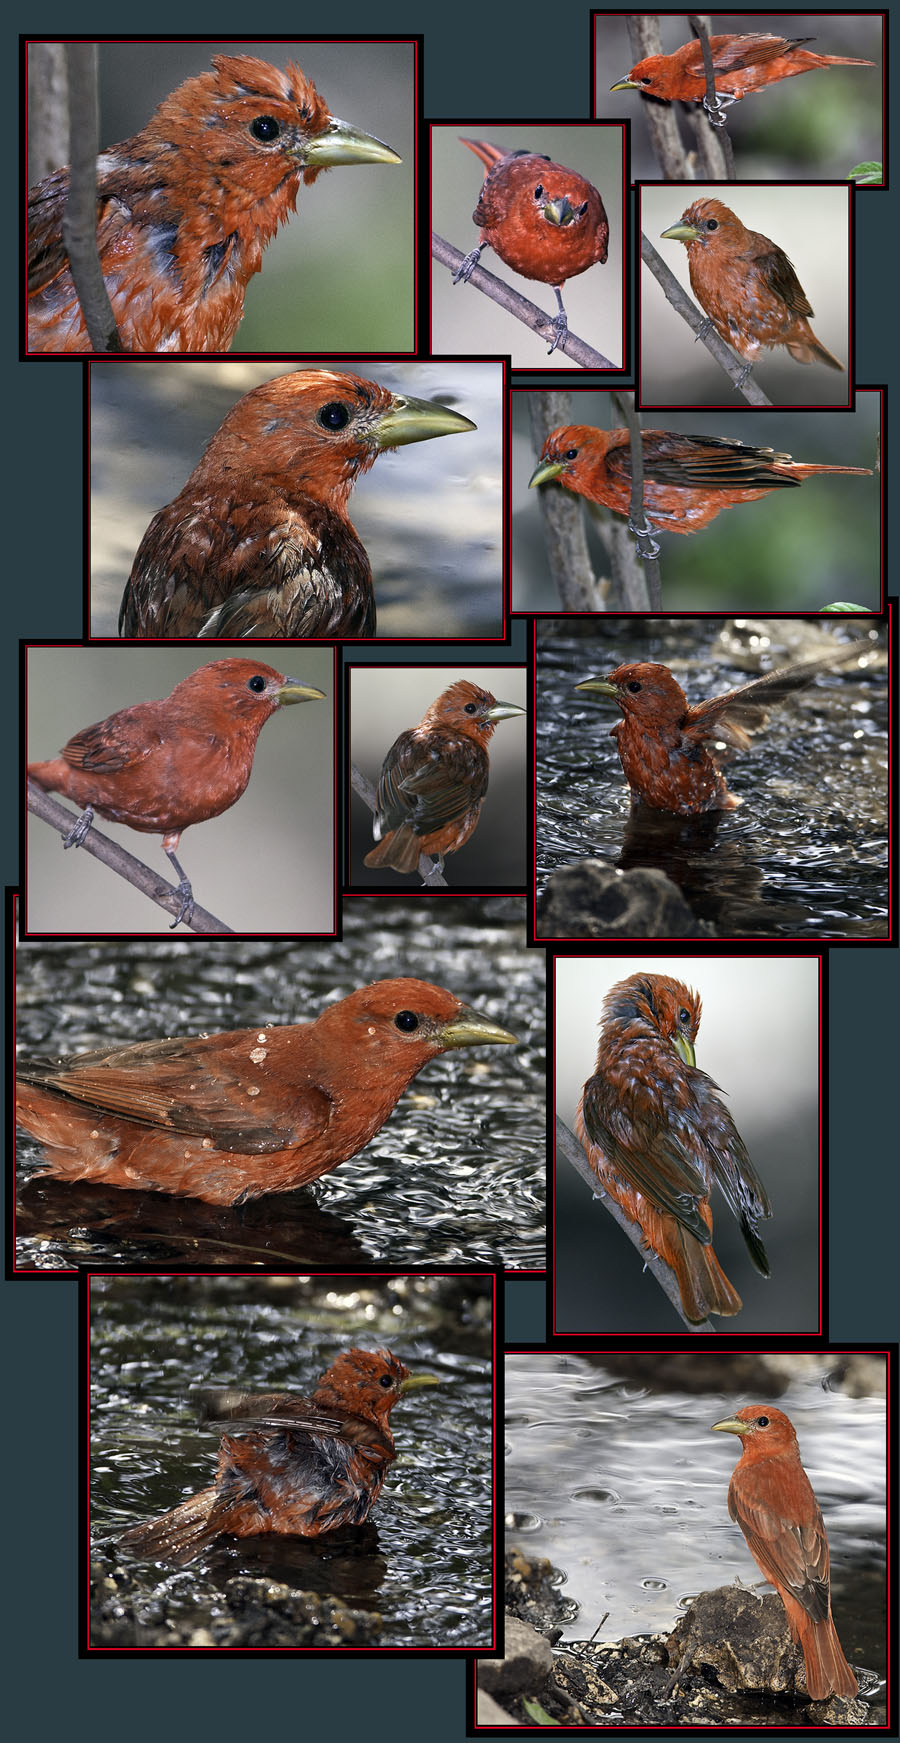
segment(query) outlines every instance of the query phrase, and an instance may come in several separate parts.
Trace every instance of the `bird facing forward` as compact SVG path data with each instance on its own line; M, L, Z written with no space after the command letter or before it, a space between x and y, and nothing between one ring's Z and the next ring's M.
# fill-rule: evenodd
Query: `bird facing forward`
M299 370L265 382L239 400L225 418L178 496L155 515L139 546L119 610L119 634L127 638L252 638L374 636L376 629L374 586L368 556L348 516L347 503L354 484L386 449L476 428L471 421L441 404L401 395L351 374L326 370Z
M712 1246L710 1195L716 1184L739 1222L753 1265L764 1277L769 1275L768 1259L757 1231L759 1220L771 1216L771 1204L715 1082L695 1064L695 1043L701 1016L700 997L678 981L665 975L638 973L615 985L605 997L595 1071L585 1084L575 1117L575 1131L603 1188L642 1231L642 1244L669 1265L678 1283L684 1316L695 1324L714 1314L728 1316L740 1312L742 1300L723 1272Z
M141 131L98 157L97 238L100 262L123 350L139 352L220 352L229 350L241 320L247 283L261 268L264 248L294 211L301 182L309 186L323 170L339 164L401 162L388 145L334 117L310 79L293 63L283 70L251 56L213 56L213 70L187 80L168 96ZM62 228L70 184L67 167L48 175L28 196L28 350L34 352L84 352L92 350L70 269Z

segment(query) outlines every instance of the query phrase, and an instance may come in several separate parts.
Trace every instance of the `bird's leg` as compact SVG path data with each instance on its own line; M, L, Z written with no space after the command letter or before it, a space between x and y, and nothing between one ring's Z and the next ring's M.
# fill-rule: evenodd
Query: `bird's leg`
M551 322L551 330L553 334L553 340L548 351L548 356L568 338L568 325L560 288L553 286L558 306L558 312Z
M752 363L747 363L734 383L736 390L741 389L752 374Z
M452 279L453 284L460 282L468 282L472 273L479 264L481 252L487 243L482 241L476 248L467 253Z
M420 866L420 874L423 879L423 884L428 885L436 876L440 876L443 872L444 864L444 859L442 854L428 856L432 861L432 865L428 872L422 872Z
M645 513L645 522L644 526L638 526L629 516L628 525L634 536L636 541L638 555L644 560L651 560L659 554L660 546L654 538L652 525Z
M191 885L173 851L164 845L164 850L178 875L179 881L175 893L180 899L179 911L170 929L174 929L182 922L189 924L193 915L194 901Z
M73 846L80 846L84 841L94 821L94 810L89 804L63 840L63 848L67 849Z
M709 317L705 317L696 330L695 335L695 342L706 338L713 329L713 323Z
M712 103L706 95L702 100L702 105L711 125L716 128L721 128L726 125L727 117L727 109L736 101L738 97L718 92Z

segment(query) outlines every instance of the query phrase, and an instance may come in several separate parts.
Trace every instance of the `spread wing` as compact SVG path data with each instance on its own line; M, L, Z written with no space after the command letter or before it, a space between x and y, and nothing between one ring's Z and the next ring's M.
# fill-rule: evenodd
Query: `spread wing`
M778 669L721 696L689 708L683 724L683 736L694 741L720 738L743 750L748 747L751 735L764 725L770 708L808 685L825 672L857 660L862 652L871 651L870 645L861 641L834 648L827 656Z

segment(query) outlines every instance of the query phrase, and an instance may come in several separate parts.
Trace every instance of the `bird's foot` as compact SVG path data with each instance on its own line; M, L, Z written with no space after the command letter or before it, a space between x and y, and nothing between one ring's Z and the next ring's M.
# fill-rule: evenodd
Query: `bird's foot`
M453 285L459 282L468 282L472 273L479 264L481 252L485 244L481 244L466 255L454 275L452 281Z
M734 384L736 390L741 390L752 374L752 364L747 363L736 379Z
M706 338L713 331L713 323L709 317L705 317L696 330L695 335L695 342Z
M658 556L660 550L660 546L653 536L653 528L648 520L643 526L639 526L629 517L628 525L636 540L638 555L644 560L651 560Z
M711 125L716 128L721 128L725 126L727 121L727 110L738 98L718 92L712 103L706 95L702 100L702 106Z
M174 893L181 900L178 913L170 928L174 930L180 923L190 924L195 907L191 884L183 875Z
M431 858L432 863L427 871L422 871L420 862L420 874L423 880L423 884L427 886L433 883L443 874L444 862L443 855L422 856Z
M564 344L568 337L568 324L560 290L554 285L553 289L557 299L558 311L550 324L550 329L553 336L548 352L549 356L556 349Z
M80 846L84 841L92 825L94 818L94 812L91 806L87 806L83 813L63 840L63 848L67 849L73 846Z

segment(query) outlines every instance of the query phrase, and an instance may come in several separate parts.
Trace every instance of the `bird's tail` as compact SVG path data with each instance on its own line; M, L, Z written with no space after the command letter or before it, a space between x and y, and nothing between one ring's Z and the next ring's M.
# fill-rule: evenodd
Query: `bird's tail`
M802 51L810 61L814 63L816 67L824 67L834 65L849 65L872 66L878 64L870 60L845 57L819 55L806 51Z
M409 825L404 824L398 829L388 832L365 857L364 864L372 868L385 867L392 868L401 873L411 873L416 871L420 854L422 850L418 839Z
M491 169L506 156L510 154L508 150L486 142L460 137L462 142L476 154L485 166L487 170Z
M122 1535L119 1545L149 1559L160 1559L185 1564L195 1558L219 1533L221 1526L209 1521L217 1493L213 1486L193 1496L163 1515L131 1529Z
M714 1314L721 1316L733 1316L741 1311L742 1301L721 1268L712 1246L704 1246L690 1233L679 1228L672 1247L681 1246L681 1263L676 1252L671 1250L667 1255L678 1282L681 1293L683 1310L691 1323L698 1323Z
M795 1602L790 1608L784 1599L792 1634L799 1642L803 1652L808 1692L812 1700L822 1700L833 1694L853 1698L858 1692L858 1682L844 1654L830 1612L823 1620L815 1621Z
M844 371L844 366L815 336L810 329L808 339L804 342L791 342L787 344L786 348L794 359L800 363L807 364L817 360L837 370Z
M791 462L789 467L790 475L802 482L804 478L819 474L837 474L872 475L872 469L847 466L839 466L827 464L801 463Z

